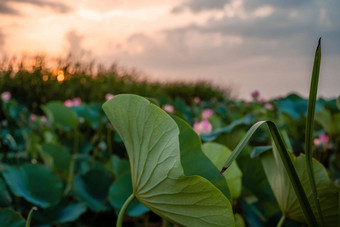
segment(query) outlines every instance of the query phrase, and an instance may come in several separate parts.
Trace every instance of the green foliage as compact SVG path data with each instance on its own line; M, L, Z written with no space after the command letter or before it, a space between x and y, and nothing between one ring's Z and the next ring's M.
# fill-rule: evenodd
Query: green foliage
M13 216L24 222L17 212L28 219L32 218L32 226L111 226L119 220L125 224L133 226L171 224L162 219L163 211L154 207L171 207L177 215L182 212L191 216L190 225L194 215L206 217L188 201L193 193L200 198L201 189L208 190L206 202L220 195L226 213L230 219L235 219L235 225L260 226L271 226L279 221L280 207L286 216L281 219L286 226L300 226L305 220L287 175L282 175L282 166L271 153L272 138L263 127L255 131L236 160L238 165L232 164L226 174L218 176L220 168L229 155L228 148L234 148L255 122L259 120L270 120L276 123L283 139L282 144L287 146L295 170L313 210L312 215L317 217L315 208L303 163L306 158L298 155L304 152L306 119L308 101L294 94L274 100L255 99L251 102L223 99L211 87L187 86L179 84L157 85L135 80L131 75L125 77L108 71L99 73L98 77L91 78L89 73L82 73L61 67L67 79L61 83L56 81L52 71L35 68L33 72L21 67L18 72L0 72L0 91L12 91L12 99L0 99L0 205L2 214ZM312 159L316 177L317 188L326 225L334 225L338 219L335 213L337 204L335 184L340 185L340 117L336 99L315 99L315 130L309 134L309 143L313 142L312 150L313 156L318 162ZM170 169L169 165L156 165L155 156L141 161L139 167L130 166L128 158L131 148L127 153L123 141L132 144L135 152L140 142L152 137L149 144L144 141L141 151L153 152L163 150L164 157L177 153L166 160L176 165L168 174L175 179L163 181L161 192L181 187L186 194L180 194L184 199L174 201L181 205L157 204L159 197L141 198L150 210L139 202L135 192L145 182L150 185L157 181L160 174ZM115 113L126 121L111 125L101 108L107 92L113 93L131 92L152 97L148 99L152 104L139 97L146 109L159 116L138 121L147 111L137 111L135 105L127 106L118 95L113 99L116 104ZM197 135L191 126L204 120L211 126L209 133ZM63 106L64 99L80 97L82 102L70 107ZM172 105L175 114L170 117L156 106L166 109L165 105ZM176 149L164 150L159 147L167 141L177 144ZM210 220L214 220L217 215L218 207L209 208ZM294 210L282 206L285 195L289 202ZM127 136L120 136L117 131L125 128ZM202 113L208 110L213 114L204 118ZM42 81L43 74L50 76L47 82ZM34 206L39 206L38 210L28 215ZM168 195L165 200L173 202L172 196ZM202 145L200 140L214 142ZM140 131L143 124L151 127ZM280 182L281 186L276 188L273 182ZM141 163L146 164L146 170L135 172L144 168ZM131 116L135 116L135 121L129 122ZM195 184L185 188L189 181ZM124 219L124 209L129 218ZM154 149L146 149L155 143ZM147 201L152 198L152 207ZM266 168L261 164L266 160ZM153 171L158 174L147 175ZM202 99L193 99L196 95ZM191 211L187 212L187 205Z
M122 95L110 100L103 105L104 110L110 120L114 125L124 142L130 159L133 188L133 195L142 203L147 207L159 215L172 222L183 225L208 226L223 226L227 224L234 225L234 219L229 201L221 192L208 181L202 177L198 176L185 176L180 161L179 141L178 136L180 132L176 124L168 115L145 99L132 95Z
M71 204L67 204L66 202L62 202L57 205L53 207L44 210L42 209L37 209L39 210L34 213L34 222L35 224L44 225L48 225L60 223L65 223L69 222L74 221L80 217L86 210L86 208L85 204L81 203Z
M74 129L77 125L77 119L76 115L72 109L65 107L63 103L59 102L51 102L41 107L42 108L50 122L54 122L55 126L66 130Z
M0 178L0 207L4 207L8 206L12 203L12 199L10 194L7 188L6 183L2 180L4 179Z
M75 190L76 196L79 200L84 202L88 207L94 211L106 210L106 205L109 188L113 180L112 175L108 172L104 170L98 170L92 170L83 175L79 175L75 176Z
M306 220L300 206L297 202L297 197L289 180L288 176L285 172L284 167L275 146L274 147L273 152L266 152L260 155L260 156L264 169L279 205L284 216L296 221L306 223ZM326 226L338 226L338 219L339 195L340 191L339 188L334 185L329 178L326 170L320 163L313 159L313 168L316 186L317 186L318 194L319 199ZM315 216L318 218L316 206L313 202L313 195L311 186L309 182L305 161L306 157L305 155L301 155L297 158L291 155L294 167L297 172L302 185L314 212Z
M168 83L150 82L140 73L130 70L119 71L115 65L110 68L105 68L99 64L96 68L93 62L88 63L70 59L60 60L58 65L51 69L45 57L37 56L31 65L29 59L23 59L18 62L12 61L0 63L0 92L9 91L14 95L16 99L25 104L36 113L40 112L39 107L51 101L58 100L64 101L71 98L78 97L87 102L100 102L105 101L106 94L110 93L115 94L128 93L132 93L148 97L157 97L184 98L186 102L190 103L197 96L204 100L208 100L212 98L225 99L230 92L218 88L205 81L193 83ZM57 77L60 72L64 77L63 82L58 82Z
M203 152L214 164L218 170L222 169L225 160L231 155L231 151L226 147L222 145L215 143L210 143L205 143L202 147ZM234 163L226 174L223 175L229 187L232 199L233 198L237 198L239 197L241 193L242 183L242 173L237 164L238 163Z
M219 169L213 161L206 154L201 146L200 140L198 136L192 128L183 120L175 116L173 118L176 122L180 132L179 136L180 148L180 158L183 169L186 176L198 175L203 177L208 180L213 184L231 201L231 195L228 186L228 184L223 176L218 175L219 173ZM204 166L204 168L201 167Z
M114 171L116 178L115 182L111 186L109 192L109 200L111 205L116 209L118 214L120 209L131 194L133 193L132 188L132 182L129 161L121 159L114 155L111 161ZM133 200L126 211L129 216L139 216L148 211L148 209L143 205L136 200Z
M60 200L62 192L62 183L60 178L53 172L49 169L42 165L38 164L28 164L19 168L12 166L5 166L5 169L2 174L13 194L17 196L22 197L28 201L34 204L43 208L46 208L57 204Z
M0 207L0 222L2 226L11 227L25 227L25 223L26 223L23 217L18 213L10 209L1 209Z

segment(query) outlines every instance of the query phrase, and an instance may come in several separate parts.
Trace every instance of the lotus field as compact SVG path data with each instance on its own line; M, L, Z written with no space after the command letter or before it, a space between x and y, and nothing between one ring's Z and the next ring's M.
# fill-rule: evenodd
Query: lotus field
M229 98L203 98L199 96L187 97L153 96L129 94L108 93L99 101L85 101L84 97L74 97L62 100L47 100L35 108L16 97L13 91L5 90L1 93L0 120L0 226L175 226L340 226L340 99L316 99L321 56L321 47L319 43L315 56L309 99L294 94L271 100L263 99L259 91L249 92L252 101L242 101Z

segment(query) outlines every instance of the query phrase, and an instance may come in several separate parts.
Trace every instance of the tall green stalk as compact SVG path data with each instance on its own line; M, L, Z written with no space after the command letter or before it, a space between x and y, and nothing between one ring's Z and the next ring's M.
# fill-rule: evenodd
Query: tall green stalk
M314 119L315 109L317 94L319 75L321 58L321 39L320 37L318 44L315 55L311 82L310 87L307 116L306 122L305 139L305 146L306 164L308 176L313 195L314 202L316 207L320 222L320 226L324 226L324 221L319 200L316 186L315 181L312 158L313 156L313 137Z

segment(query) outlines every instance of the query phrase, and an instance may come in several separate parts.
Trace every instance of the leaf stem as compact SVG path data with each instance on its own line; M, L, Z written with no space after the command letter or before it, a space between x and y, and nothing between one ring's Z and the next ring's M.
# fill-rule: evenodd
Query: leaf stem
M108 149L109 157L111 157L112 151L112 140L111 136L112 138L112 133L111 128L107 128L107 141Z
M128 207L128 206L132 201L134 198L135 197L133 193L132 193L125 202L119 212L118 218L117 220L116 227L122 227L123 220L125 212Z
M37 210L37 207L34 206L34 208L33 206L29 213L27 219L26 223L26 227L30 227L31 221L33 214L33 212Z
M279 221L277 225L277 227L281 227L283 224L285 220L285 216L283 213L282 216Z
M69 171L67 181L67 185L64 191L64 195L65 197L72 188L73 184L74 173L75 163L75 162L74 158L73 156L70 162L69 169Z

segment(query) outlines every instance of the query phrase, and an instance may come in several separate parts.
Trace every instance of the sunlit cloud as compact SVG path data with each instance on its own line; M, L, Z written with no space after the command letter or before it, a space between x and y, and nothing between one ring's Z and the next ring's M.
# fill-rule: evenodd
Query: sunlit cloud
M47 7L51 9L55 12L62 13L67 13L71 11L71 8L66 4L58 2L60 1L46 0L2 0L0 3L0 14L1 14L22 15L22 11L18 10L17 9L18 5L33 5L37 7Z

